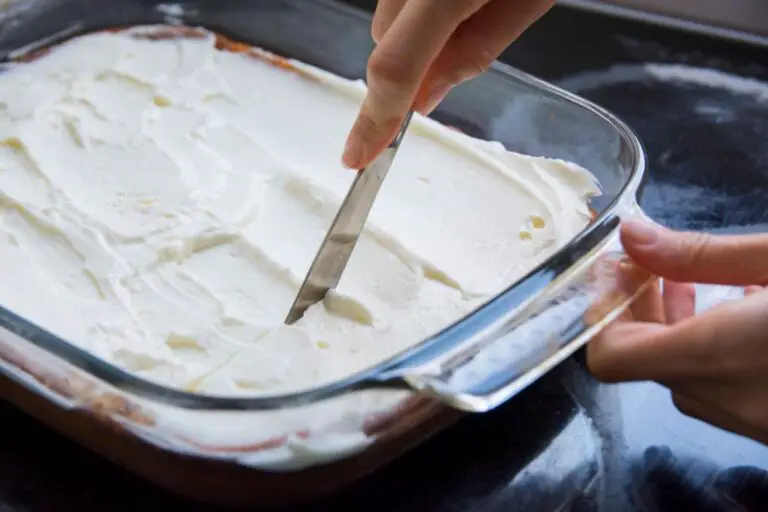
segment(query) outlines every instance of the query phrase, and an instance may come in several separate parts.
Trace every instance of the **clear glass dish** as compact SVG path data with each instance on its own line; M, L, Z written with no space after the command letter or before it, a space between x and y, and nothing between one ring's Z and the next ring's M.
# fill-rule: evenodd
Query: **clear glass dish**
M616 318L652 279L638 270L631 279L620 278L616 266L625 260L616 232L622 215L641 213L636 204L644 178L646 162L642 146L632 131L614 116L584 100L509 67L497 64L489 73L453 91L433 117L472 136L501 142L512 151L573 161L590 170L599 179L604 193L593 201L595 220L568 244L517 283L473 313L400 355L338 382L305 392L270 398L219 397L188 393L145 381L91 355L0 307L0 376L7 378L0 392L19 405L100 452L167 487L215 501L230 501L235 492L231 466L245 467L265 479L258 485L244 477L241 491L260 503L265 502L264 489L275 494L274 503L296 500L282 478L307 478L325 491L378 466L454 418L444 405L464 411L483 412L509 399L584 345L603 325ZM170 23L204 27L237 41L245 42L350 78L362 78L371 48L369 17L335 2L323 0L195 0L171 4L149 0L19 0L8 4L0 14L0 56L7 60L83 32L139 24ZM227 442L221 441L224 426L258 421L259 415L294 409L297 414L312 414L313 401L372 388L417 389L394 409L372 418L363 427L365 441L347 449L315 448L314 456L288 462L279 457L287 444L322 439L322 434L293 429L266 439L239 435ZM216 477L209 473L182 481L156 469L158 457L171 453L195 460L217 461L215 467L228 475ZM345 466L346 476L323 480L317 472ZM146 448L148 455L142 459L115 447L121 445ZM102 441L106 435L120 436L121 440Z

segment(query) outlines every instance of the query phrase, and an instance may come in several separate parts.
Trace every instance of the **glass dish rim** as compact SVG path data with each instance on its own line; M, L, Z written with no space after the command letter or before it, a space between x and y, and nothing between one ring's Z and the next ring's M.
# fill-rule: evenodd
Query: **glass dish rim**
M475 316L489 310L515 295L524 295L528 298L542 294L547 284L532 292L522 290L528 282L559 260L568 260L574 254L587 254L615 231L619 221L619 211L628 200L636 201L647 178L645 153L641 142L633 130L615 115L585 99L517 69L496 61L488 72L507 82L523 83L528 87L577 106L600 118L610 126L631 149L632 171L618 193L599 215L566 244L520 279L471 312L416 344L374 365L332 382L309 389L277 395L250 397L202 394L182 390L157 383L131 373L82 349L0 305L0 327L8 330L48 354L106 384L137 398L187 410L218 411L255 411L300 406L348 392L372 387L383 388L412 389L404 382L390 381L384 377L414 358L425 355L438 346L444 347L437 355L468 341L469 337L453 336L452 332L470 323ZM27 46L23 53L38 51L81 35L111 28L103 27L95 30L81 30L64 34L61 39L46 40L41 47ZM324 6L340 11L347 16L364 17L359 10L335 2L321 1ZM204 23L189 24L218 33ZM13 51L3 56L3 63L7 60ZM133 24L139 26L153 24Z

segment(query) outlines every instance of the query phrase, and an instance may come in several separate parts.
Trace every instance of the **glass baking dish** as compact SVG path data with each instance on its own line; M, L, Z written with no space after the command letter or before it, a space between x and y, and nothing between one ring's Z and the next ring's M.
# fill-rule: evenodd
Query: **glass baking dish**
M617 238L620 217L641 212L636 204L645 175L645 157L641 144L629 128L611 114L586 101L509 67L496 64L489 73L454 90L432 117L475 137L502 142L511 151L572 161L590 170L600 180L602 195L593 199L594 221L564 247L514 285L460 321L383 363L321 388L277 397L259 398L209 396L176 390L143 380L89 354L0 306L0 394L38 418L126 467L170 489L202 500L235 504L284 504L309 498L336 488L379 466L458 417L457 411L482 412L502 404L583 346L602 326L616 318L653 278L638 269L631 270ZM78 34L108 28L153 24L177 25L171 32L185 33L178 25L201 26L226 37L351 78L362 78L371 48L369 16L331 0L194 0L172 4L147 0L20 0L6 4L0 15L0 55L6 61L32 56L37 50ZM397 401L343 434L306 427L307 419L321 414L323 404L349 393L399 393ZM253 427L266 415L279 415L285 430L267 435Z

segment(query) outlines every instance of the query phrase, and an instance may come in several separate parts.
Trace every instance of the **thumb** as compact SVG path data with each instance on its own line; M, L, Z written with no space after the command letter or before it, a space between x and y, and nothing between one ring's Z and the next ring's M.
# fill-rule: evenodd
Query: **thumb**
M768 234L729 236L719 236L698 232L674 232L645 220L635 219L626 219L622 222L621 240L629 257L645 269L664 278L679 282L692 282L741 286L755 284L768 284Z

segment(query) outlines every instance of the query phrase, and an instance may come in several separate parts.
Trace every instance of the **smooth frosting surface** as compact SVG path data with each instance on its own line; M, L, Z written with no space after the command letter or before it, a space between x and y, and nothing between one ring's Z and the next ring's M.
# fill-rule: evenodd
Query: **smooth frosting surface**
M460 318L508 286L579 232L589 222L588 197L599 192L593 177L575 164L507 152L501 145L473 139L420 116L415 117L337 291L290 328L281 324L331 221L355 174L339 162L343 142L364 94L364 86L295 62L301 74L248 55L216 49L214 37L167 40L136 39L128 33L101 33L77 38L36 61L9 69L0 78L0 303L78 346L145 378L182 389L213 394L261 395L300 389L339 378L397 353ZM392 406L403 393L364 393L327 404L328 422L343 416L361 420L370 408ZM287 425L277 420L267 429L278 433ZM284 414L261 414L261 425Z

